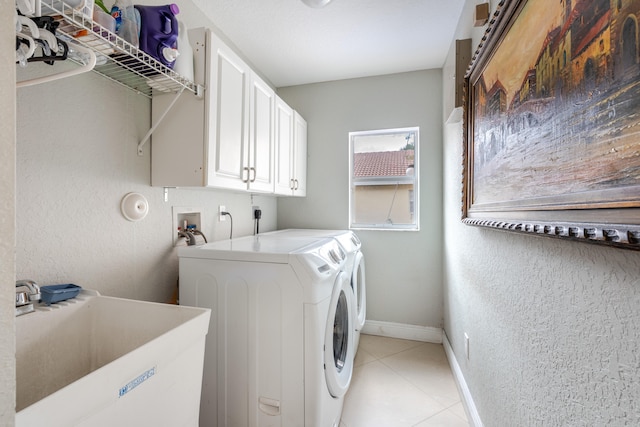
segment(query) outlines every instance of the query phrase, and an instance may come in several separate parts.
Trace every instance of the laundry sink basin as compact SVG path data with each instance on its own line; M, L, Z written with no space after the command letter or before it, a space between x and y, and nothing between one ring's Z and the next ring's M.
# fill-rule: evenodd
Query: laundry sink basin
M16 318L16 374L17 378L16 427L35 426L113 426L118 425L197 426L201 387L205 337L208 331L210 310L100 296L97 292L83 290L77 298L49 306L39 305L34 312Z

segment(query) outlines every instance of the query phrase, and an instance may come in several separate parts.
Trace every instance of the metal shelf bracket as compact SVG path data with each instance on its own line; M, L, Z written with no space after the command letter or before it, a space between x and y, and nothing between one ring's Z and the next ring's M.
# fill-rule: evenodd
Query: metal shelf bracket
M151 135L163 120L182 94L185 88L183 86L175 95L172 101L158 119L151 127L142 140L138 143L137 152L139 156L143 156L143 148L146 143L149 139Z

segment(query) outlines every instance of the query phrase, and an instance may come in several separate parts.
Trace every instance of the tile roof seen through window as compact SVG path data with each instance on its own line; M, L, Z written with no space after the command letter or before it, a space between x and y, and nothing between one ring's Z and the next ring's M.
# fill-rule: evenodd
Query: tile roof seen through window
M402 150L398 151L374 152L354 153L354 177L400 176L406 175L406 169L410 166L414 164L414 150Z

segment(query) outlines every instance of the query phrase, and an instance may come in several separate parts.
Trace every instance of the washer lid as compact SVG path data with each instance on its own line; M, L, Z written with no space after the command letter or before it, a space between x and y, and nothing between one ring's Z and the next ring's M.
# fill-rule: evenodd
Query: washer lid
M282 230L279 230L267 233L269 235L277 235L288 238L291 237L332 237L337 240L347 253L355 252L361 248L361 242L355 233L349 230L314 229L286 229Z
M265 262L278 263L289 263L291 256L304 253L313 252L319 247L331 241L331 238L315 237L290 237L286 238L276 235L266 235L249 236L228 240L214 242L199 246L183 247L178 248L178 256L182 258L193 258Z

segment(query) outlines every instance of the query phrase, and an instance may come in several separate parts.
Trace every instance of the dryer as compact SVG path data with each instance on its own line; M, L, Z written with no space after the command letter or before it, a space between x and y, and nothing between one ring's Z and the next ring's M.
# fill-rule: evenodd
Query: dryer
M354 311L354 325L355 329L354 334L354 349L357 353L359 342L360 334L366 322L366 287L365 264L364 258L361 248L361 242L357 235L351 230L298 229L285 229L267 233L267 235L276 235L284 238L291 237L295 238L304 237L331 237L337 240L344 250L346 254L346 258L344 266L344 270L350 277L351 284L354 294L354 299L356 307Z
M210 328L206 343L200 418L200 426L292 426L331 427L339 425L344 396L350 384L354 360L353 296L348 275L343 270L346 254L334 238L302 237L284 239L279 236L258 235L179 249L180 289L180 304L212 308Z

